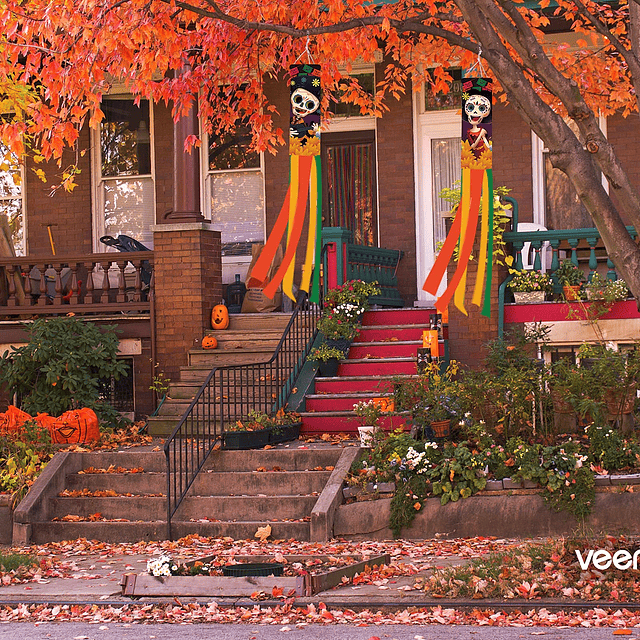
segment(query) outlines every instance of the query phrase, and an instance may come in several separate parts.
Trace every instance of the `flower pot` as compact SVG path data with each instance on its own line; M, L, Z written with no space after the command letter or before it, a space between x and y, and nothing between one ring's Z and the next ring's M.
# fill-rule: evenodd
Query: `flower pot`
M580 295L581 285L563 285L563 293L566 301L575 301L580 299Z
M363 448L371 448L373 444L374 435L377 430L378 432L378 427L371 425L358 426L358 431L360 438L360 446Z
M298 422L293 424L279 425L271 428L270 431L269 443L274 444L291 441L297 439L299 436L302 423Z
M573 405L562 395L556 391L552 391L551 394L554 412L558 414L573 414L574 410Z
M340 362L339 358L332 358L326 361L319 361L318 372L321 377L335 377L337 374Z
M441 420L439 421L433 421L429 424L432 430L435 438L445 438L449 437L450 433L450 420Z
M513 292L514 298L516 303L521 304L528 304L535 303L544 302L545 298L545 291L529 291L527 292Z
M264 429L255 431L230 431L222 433L222 449L229 450L238 450L257 449L268 445L270 441L271 429Z
M348 354L351 342L351 340L344 338L340 338L338 339L327 339L325 344L329 347L334 347L341 350L346 356Z
M635 405L636 391L634 390L628 392L623 396L622 392L609 391L609 392L605 401L608 414L612 416L624 415L632 413Z

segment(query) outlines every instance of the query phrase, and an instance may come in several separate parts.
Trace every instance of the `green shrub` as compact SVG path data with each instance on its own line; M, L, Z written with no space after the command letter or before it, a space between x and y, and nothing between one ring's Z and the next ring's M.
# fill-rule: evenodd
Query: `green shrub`
M0 359L0 384L5 384L12 394L17 394L21 408L32 415L42 411L56 417L69 410L85 407L93 409L103 423L117 427L125 420L109 405L101 401L99 396L98 379L112 377L117 379L126 372L126 362L117 359L118 341L114 326L99 326L71 317L61 317L48 319L37 319L30 327L28 344L5 353Z

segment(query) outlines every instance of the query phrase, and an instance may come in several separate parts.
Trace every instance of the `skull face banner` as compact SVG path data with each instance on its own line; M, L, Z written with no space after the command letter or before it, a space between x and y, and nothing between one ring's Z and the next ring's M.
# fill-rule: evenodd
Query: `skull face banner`
M319 302L319 269L313 269L321 250L321 222L320 205L322 201L320 163L321 85L319 65L309 64L291 66L288 78L290 97L290 181L284 203L259 258L253 268L247 283L247 288L261 288L267 297L273 298L280 284L287 296L294 300L293 284L295 256L303 228L308 198L309 202L309 220L306 253L299 290L308 292L311 302ZM267 279L273 259L286 230L287 245L282 263L271 279Z
M424 290L435 295L457 246L459 246L459 255L457 267L445 291L436 301L436 308L444 313L452 297L456 307L467 316L464 302L466 287L468 263L471 257L479 220L481 227L477 274L471 303L482 307L481 314L490 317L493 253L493 188L492 165L492 101L491 78L462 78L462 107L461 198L449 233L423 286Z
M320 65L303 64L291 66L290 71L290 154L313 156L320 154L321 88L319 73Z

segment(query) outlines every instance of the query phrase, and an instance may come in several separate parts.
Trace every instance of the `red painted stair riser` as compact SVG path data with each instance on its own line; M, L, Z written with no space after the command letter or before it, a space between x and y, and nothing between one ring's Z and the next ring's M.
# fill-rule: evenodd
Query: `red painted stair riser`
M422 342L418 343L415 342L411 344L385 343L372 345L359 345L356 343L352 343L348 356L349 359L355 359L364 358L368 355L378 357L388 358L401 357L409 357L416 358L417 354L417 349L422 346Z
M349 393L354 392L359 393L363 392L380 393L389 393L393 392L393 383L390 381L383 381L376 378L370 378L361 380L329 379L316 378L315 385L315 394L324 393Z
M431 315L437 312L433 309L385 309L365 312L362 322L363 326L384 325L421 324L428 328Z
M399 361L377 360L373 359L365 362L351 362L347 360L341 362L338 369L338 376L352 376L399 375L404 374L413 375L417 373L417 368L415 359L410 361Z

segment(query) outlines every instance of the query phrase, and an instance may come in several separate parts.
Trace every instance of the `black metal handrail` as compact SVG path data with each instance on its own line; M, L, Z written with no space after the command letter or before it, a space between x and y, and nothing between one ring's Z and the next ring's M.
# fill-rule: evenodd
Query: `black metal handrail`
M218 366L212 369L188 408L164 445L167 471L167 538L172 539L172 519L209 455L224 432L226 425L245 417L252 410L268 413L276 411L284 406L313 343L322 306L308 303L307 293L301 292L291 317L271 358L263 363Z

